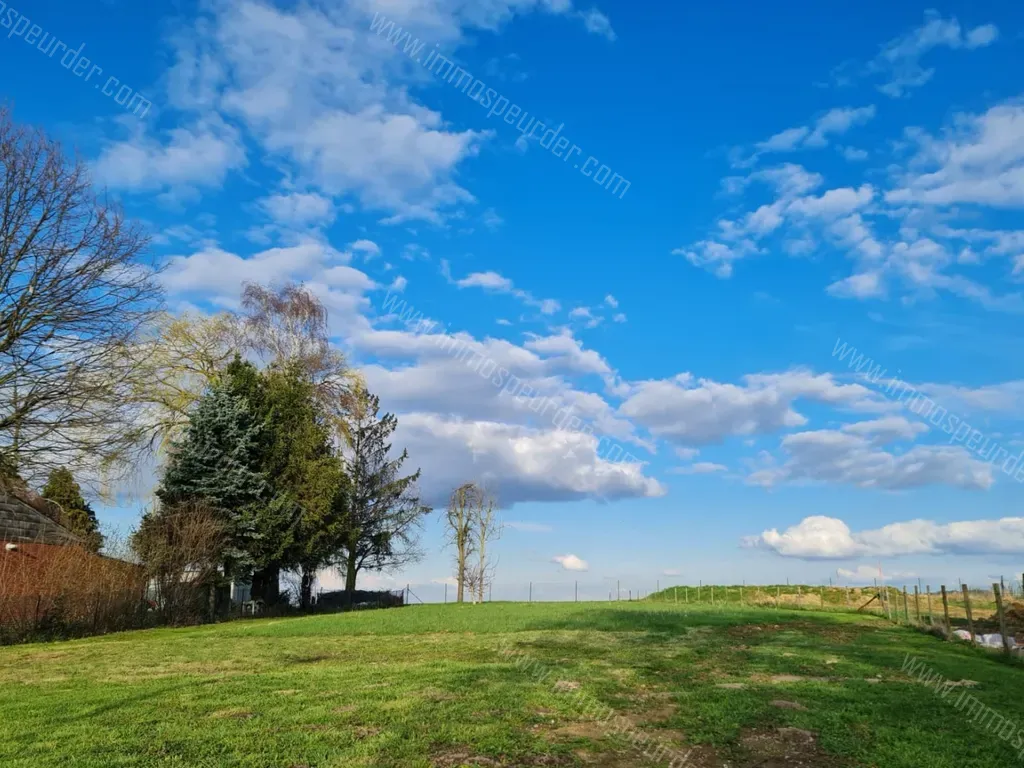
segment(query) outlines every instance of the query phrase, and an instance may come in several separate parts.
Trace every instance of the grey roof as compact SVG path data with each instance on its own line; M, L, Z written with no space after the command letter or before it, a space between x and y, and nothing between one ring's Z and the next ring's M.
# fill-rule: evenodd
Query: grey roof
M9 493L0 491L0 541L7 542L37 543L63 545L79 543L81 540L65 528L19 498Z

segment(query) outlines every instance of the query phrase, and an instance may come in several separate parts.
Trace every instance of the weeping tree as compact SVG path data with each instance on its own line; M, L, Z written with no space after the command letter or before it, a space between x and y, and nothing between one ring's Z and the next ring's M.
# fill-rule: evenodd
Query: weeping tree
M313 385L313 391L323 411L338 422L353 405L353 398L361 387L361 378L349 366L345 356L330 343L327 311L322 302L306 287L289 283L275 289L247 282L243 287L241 326L244 345L268 364L287 365L299 368Z
M392 459L390 439L398 423L394 414L379 415L379 398L360 389L352 399L341 435L349 479L349 491L347 515L335 563L345 572L347 600L352 603L359 573L364 570L383 571L399 568L419 560L418 535L422 519L431 510L421 503L416 486L420 471L402 477L402 467L408 457L406 450Z
M148 241L139 228L125 220L120 210L94 194L85 166L66 157L60 146L41 133L16 125L7 110L0 107L0 472L40 483L50 470L63 465L96 479L98 471L126 465L140 442L140 407L131 394L141 375L138 364L125 354L159 310L161 294L152 271L143 261Z

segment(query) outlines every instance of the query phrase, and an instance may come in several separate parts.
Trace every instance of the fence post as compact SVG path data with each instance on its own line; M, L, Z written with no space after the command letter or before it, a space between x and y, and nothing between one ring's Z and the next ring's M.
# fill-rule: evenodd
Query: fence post
M714 605L714 585L711 585L710 590L711 588L711 604Z
M616 599L616 601L620 601L621 597L621 586L620 581L617 580Z
M999 584L993 583L993 589L995 594L998 616L1004 651L1006 655L1010 655L1010 650L1009 639L1007 634L1002 597L1002 591Z
M781 586L777 586L776 601L775 599L776 604L775 608L779 609L780 605Z
M949 616L948 599L945 585L941 585L941 592L944 614L944 622L947 635L951 633L951 626Z
M909 612L908 597L906 585L904 585L903 592L903 598L904 610L905 622L909 624Z
M575 582L574 597L574 602L578 602L578 581Z
M741 607L742 606L744 602L743 595L743 585L742 587L741 585L739 594Z
M915 606L916 622L919 626L921 624L920 595L919 587L915 585Z
M969 631L972 644L975 642L975 637L972 613L968 588L967 584L961 584L962 592L964 598L966 615L967 615Z
M674 591L674 601L677 605L678 601L678 587L676 586L673 591Z
M448 603L447 602L448 585L449 584L445 583L444 588L444 604Z
M926 585L927 601L927 605L929 617L929 625L934 627L934 618L932 608L932 602L931 598L930 585Z
M628 590L628 601L632 602L632 594L631 590L632 589Z
M529 584L529 602L532 603L532 580Z

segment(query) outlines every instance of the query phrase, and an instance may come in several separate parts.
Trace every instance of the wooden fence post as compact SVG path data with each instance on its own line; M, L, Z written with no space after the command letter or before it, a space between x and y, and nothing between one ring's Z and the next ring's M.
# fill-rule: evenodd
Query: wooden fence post
M945 585L941 585L941 593L943 605L945 630L947 634L951 633L951 627L949 615L948 599Z
M780 603L781 587L777 586L776 600L775 601L777 610L780 606Z
M714 585L711 585L710 589L711 591L711 604L714 605Z
M965 605L965 610L967 617L970 636L972 644L975 642L975 636L971 606L968 588L967 584L961 584Z
M578 581L575 581L574 596L574 602L578 602Z
M678 588L677 586L673 588L674 596L674 601L677 605L678 601Z
M919 626L921 623L920 594L919 587L915 585L914 589L916 622Z
M907 589L905 584L903 591L903 602L904 608L905 622L909 624L909 610Z
M1006 655L1010 655L1010 650L1009 639L1007 634L1004 611L1003 609L1002 592L1000 584L994 583L993 588L995 596L1002 640L1004 651Z
M930 585L926 585L927 601L927 605L929 617L929 625L934 627L934 618L932 608L932 602L931 598Z
M532 580L529 585L529 602L532 603Z

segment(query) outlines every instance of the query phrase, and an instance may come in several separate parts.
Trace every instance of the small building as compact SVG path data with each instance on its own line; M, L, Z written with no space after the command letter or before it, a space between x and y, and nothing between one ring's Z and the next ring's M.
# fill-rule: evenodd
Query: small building
M142 572L138 566L89 552L84 541L53 519L57 516L46 500L28 492L0 488L0 638L26 636L34 631L59 624L68 629L68 634L83 634L101 630L106 617L114 615L113 628L120 628L129 623L127 619L141 604L144 588Z

